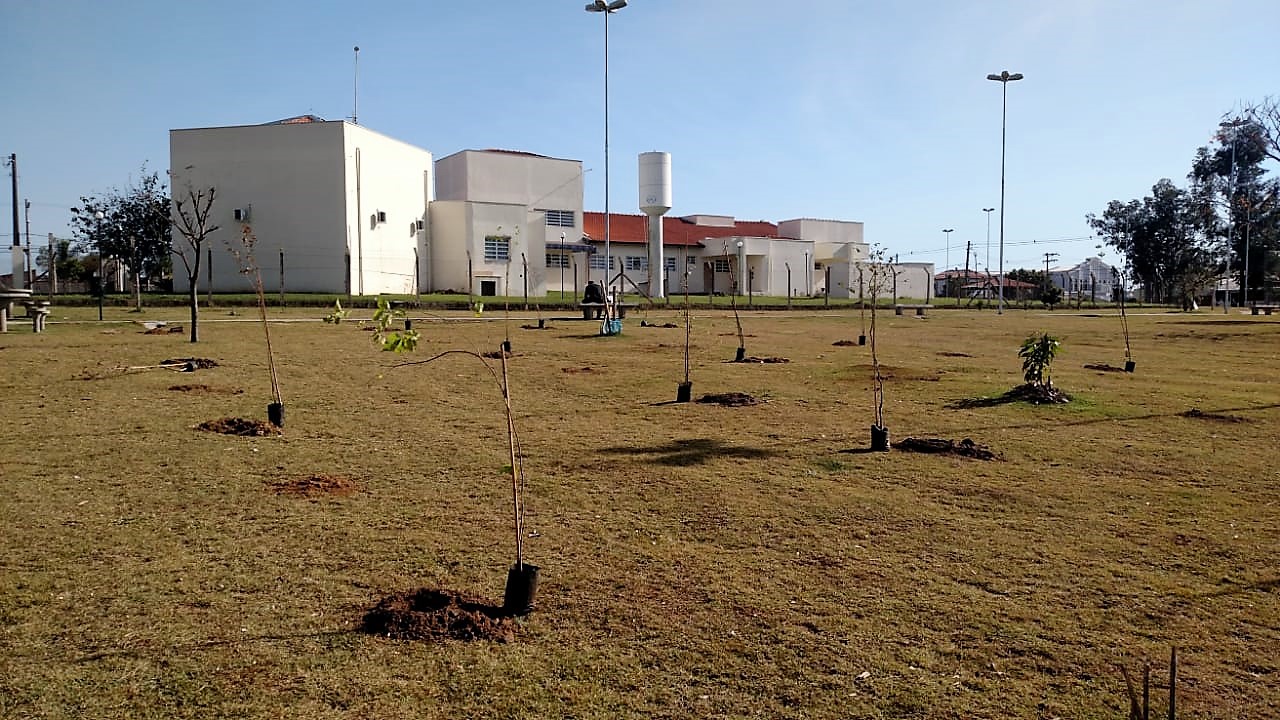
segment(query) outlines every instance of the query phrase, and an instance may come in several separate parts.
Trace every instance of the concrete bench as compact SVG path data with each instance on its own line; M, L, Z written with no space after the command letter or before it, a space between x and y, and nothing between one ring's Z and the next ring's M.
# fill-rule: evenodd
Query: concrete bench
M51 303L47 301L27 301L23 303L27 313L26 317L32 320L33 330L34 333L40 333L45 330L47 318L50 313L50 307Z
M584 320L589 320L602 317L608 305L604 303L596 303L580 302L579 306L582 310ZM635 304L629 303L619 303L613 305L617 311L617 317L620 319L625 317L628 308L635 307Z
M1280 305L1253 305L1251 308L1251 314L1256 316L1260 314L1271 315L1273 310L1280 309Z
M916 316L924 316L927 309L932 309L933 306L928 304L896 304L894 307L895 311L895 315L903 315L905 309L914 309Z

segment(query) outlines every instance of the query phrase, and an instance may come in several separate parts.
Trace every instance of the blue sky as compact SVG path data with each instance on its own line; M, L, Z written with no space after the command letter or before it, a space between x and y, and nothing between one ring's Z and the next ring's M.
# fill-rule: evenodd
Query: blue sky
M813 217L863 221L866 239L906 259L963 266L965 242L971 241L986 264L986 207L999 207L1001 87L984 76L1007 69L1027 77L1009 85L1005 267L1039 267L1047 250L1073 262L1096 252L1084 217L1114 199L1140 198L1163 176L1182 184L1196 147L1208 143L1222 116L1246 102L1280 94L1280 4L1273 0L985 2L888 3L853 0L636 0L609 20L611 210L636 213L636 155L652 149L672 152L675 215L711 212L753 221ZM375 2L104 2L0 0L0 63L5 69L0 154L18 153L22 198L30 199L32 238L68 235L67 210L80 196L131 183L141 167L168 168L168 129L258 123L310 112L335 120L352 113L352 46L360 45L359 123L429 150L438 158L468 148L507 148L584 161L587 210L604 210L603 16L584 12L584 0L527 0ZM0 248L12 244L8 188L0 212ZM992 214L991 264L998 255L998 210ZM952 228L949 253L942 227Z

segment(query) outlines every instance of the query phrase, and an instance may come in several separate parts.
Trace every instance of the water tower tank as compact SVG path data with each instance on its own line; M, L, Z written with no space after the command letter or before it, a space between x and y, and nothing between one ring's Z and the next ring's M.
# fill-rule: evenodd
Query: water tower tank
M639 155L639 207L646 215L662 215L672 208L671 172L671 157L669 152L644 152Z

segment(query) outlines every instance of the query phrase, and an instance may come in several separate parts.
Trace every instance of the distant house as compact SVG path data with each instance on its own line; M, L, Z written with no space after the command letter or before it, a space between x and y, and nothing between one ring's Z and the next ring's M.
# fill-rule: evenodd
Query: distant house
M1118 282L1115 269L1096 257L1091 257L1076 265L1053 267L1049 269L1049 280L1063 291L1063 299L1109 301L1116 297Z

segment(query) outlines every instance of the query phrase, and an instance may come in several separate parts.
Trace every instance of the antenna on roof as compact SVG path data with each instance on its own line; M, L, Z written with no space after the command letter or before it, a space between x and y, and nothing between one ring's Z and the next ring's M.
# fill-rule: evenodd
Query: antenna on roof
M358 55L360 48L354 45L353 91L353 113L351 117L353 124L358 124Z

